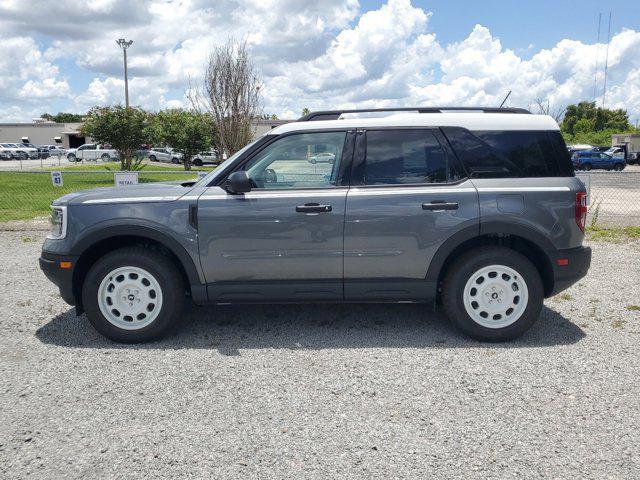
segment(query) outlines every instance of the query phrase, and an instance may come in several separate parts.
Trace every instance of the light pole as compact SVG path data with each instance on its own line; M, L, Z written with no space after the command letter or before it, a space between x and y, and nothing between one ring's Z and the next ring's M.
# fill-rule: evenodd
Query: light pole
M133 42L132 40L126 41L123 37L115 41L123 49L124 57L124 68L125 90L125 104L128 109L129 106L128 84L127 63L127 49L131 46Z

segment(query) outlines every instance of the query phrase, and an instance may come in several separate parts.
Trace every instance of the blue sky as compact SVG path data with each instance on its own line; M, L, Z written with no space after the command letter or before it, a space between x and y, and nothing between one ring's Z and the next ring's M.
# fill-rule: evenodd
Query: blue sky
M485 26L508 47L519 51L533 53L534 49L527 49L531 44L538 50L542 48L550 48L560 40L567 38L592 43L596 41L598 14L602 12L602 36L606 39L606 23L608 19L608 12L612 11L612 33L624 27L638 30L640 26L640 1L619 0L603 1L586 0L576 1L549 0L523 1L488 0L476 1L418 0L411 3L434 13L430 23L431 28L442 42L447 43L455 42L465 37L475 24L479 23ZM360 3L366 9L375 8L382 3L368 0Z
M512 106L533 107L538 99L558 109L571 102L592 98L596 56L601 67L604 62L604 45L595 45L598 12L603 12L601 43L605 42L608 11L613 12L607 106L627 108L634 119L640 115L640 2L615 0L607 2L532 1L358 0L325 0L319 3L300 0L97 0L90 3L80 0L32 0L21 2L0 1L0 121L28 121L43 112L85 111L92 106L123 102L121 53L113 40L122 36L135 40L130 52L130 92L133 103L153 110L189 105L184 92L201 78L208 52L231 36L246 38L264 82L264 111L284 117L296 117L303 107L323 108L363 106L450 105L496 105L510 89ZM602 71L597 79L599 91L603 82Z

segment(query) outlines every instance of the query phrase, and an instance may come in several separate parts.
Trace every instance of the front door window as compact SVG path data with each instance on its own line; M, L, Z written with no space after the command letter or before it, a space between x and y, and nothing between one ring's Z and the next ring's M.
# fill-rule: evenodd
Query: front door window
M290 135L275 141L260 152L246 164L243 168L252 180L256 189L289 189L334 187L338 185L338 174L345 142L346 132L321 132L319 133L306 133Z

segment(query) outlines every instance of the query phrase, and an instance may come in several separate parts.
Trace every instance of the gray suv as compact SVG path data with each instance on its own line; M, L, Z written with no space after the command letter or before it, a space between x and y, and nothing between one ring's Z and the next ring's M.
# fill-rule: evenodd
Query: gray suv
M157 338L179 322L186 297L197 304L312 302L441 302L448 318L471 337L489 342L517 338L537 320L545 298L564 290L587 273L592 251L583 245L587 199L583 183L577 178L556 122L550 116L534 115L520 109L417 108L370 111L320 111L274 129L245 147L199 181L180 184L151 184L75 192L55 200L52 206L52 230L44 244L40 261L41 270L59 287L62 296L102 334L118 342L141 342ZM334 162L311 162L320 156L333 158Z

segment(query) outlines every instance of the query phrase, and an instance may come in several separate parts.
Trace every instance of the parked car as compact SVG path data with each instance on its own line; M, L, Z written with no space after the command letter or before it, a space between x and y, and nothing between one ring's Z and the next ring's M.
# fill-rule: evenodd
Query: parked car
M341 118L342 111L320 112L275 128L234 154L221 166L195 182L149 184L74 192L52 202L51 231L43 246L39 265L79 316L82 312L101 334L119 342L141 342L159 337L180 320L185 300L201 304L260 302L442 302L446 314L460 329L478 340L501 341L516 338L530 328L540 315L544 299L562 291L587 274L592 250L582 245L587 211L586 187L575 175L557 124L552 117L531 114L520 109L480 109L476 112L451 112L451 107L370 118ZM309 164L306 153L324 145L336 152L334 163Z
M589 171L593 169L600 169L622 171L626 166L626 162L623 157L615 158L607 153L595 151L581 151L573 154L571 158L575 169Z
M47 158L49 155L49 151L43 146L36 145L32 143L28 142L23 142L20 144L18 144L22 147L26 147L28 148L37 150L38 154L38 158Z
M116 150L109 147L109 146L98 144L84 144L76 149L67 149L67 159L71 162L78 162L84 160L91 160L96 161L100 159L104 161L109 161L119 159L118 154Z
M215 151L209 151L205 152L202 152L194 156L192 162L195 166L212 165L218 165L222 161L218 155Z
M1 143L0 147L4 151L10 154L12 159L38 159L38 153L37 149L32 148L18 144L12 143Z
M2 149L0 149L0 160L10 160L13 158L11 153Z
M626 160L627 154L627 150L626 146L613 146L615 147L610 147L603 151L606 153L606 154L614 158L616 158Z
M572 145L567 145L567 149L571 155L572 154L579 151L590 151L594 149L595 148L591 145L585 144L576 144Z
M66 151L62 146L58 145L42 145L41 147L47 150L50 157L51 156L66 156Z
M324 153L320 153L310 156L309 158L309 162L313 164L320 163L326 163L333 164L335 160L335 155L331 153L327 152L322 152Z
M153 148L148 152L148 157L151 162L160 162L177 164L181 163L182 159L182 154L175 152L169 148Z
M37 148L33 147L20 143L14 143L10 144L20 151L23 155L22 159L39 159L39 152Z

